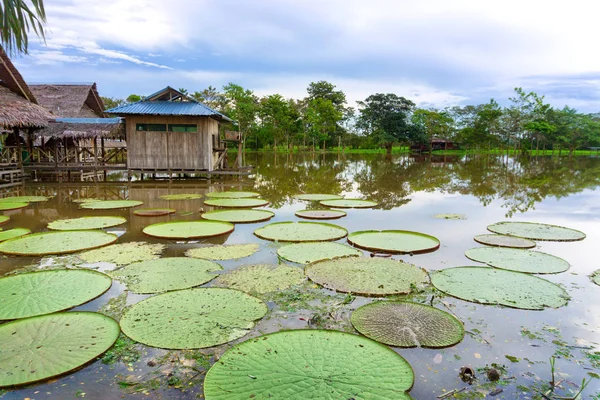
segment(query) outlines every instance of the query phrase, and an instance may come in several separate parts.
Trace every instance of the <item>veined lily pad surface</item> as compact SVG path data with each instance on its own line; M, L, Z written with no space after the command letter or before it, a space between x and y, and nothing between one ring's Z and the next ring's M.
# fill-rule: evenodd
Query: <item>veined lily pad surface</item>
M324 206L330 207L341 208L371 208L377 206L378 204L377 202L373 201L357 199L340 199L338 200L329 200L321 201L320 204Z
M234 223L249 223L266 221L274 217L275 213L265 210L239 209L234 209L230 210L216 210L207 212L201 215L203 219L219 221L224 221Z
M0 278L0 320L19 319L38 315L47 314L71 308L87 302L101 295L110 288L112 281L107 275L95 271L85 270L50 270L16 275Z
M457 344L463 339L465 331L462 323L452 315L446 312L430 306L412 302L394 301L379 301L361 307L354 311L351 317L351 322L360 333L376 341L389 345L399 347L417 347L440 348L447 347Z
M433 215L433 218L439 219L454 220L466 220L467 218L468 217L464 214L455 214L451 213L449 214L437 214Z
M144 233L150 236L161 238L174 239L189 239L211 237L223 235L230 233L234 230L234 225L228 222L214 221L176 221L172 222L160 223L150 225L143 229Z
M0 216L0 225L7 223L10 219L10 217L9 216L1 215Z
M472 260L484 263L492 267L526 273L545 274L559 273L568 270L570 266L568 262L558 257L546 253L528 250L508 248L480 247L467 250L464 255Z
M221 288L201 288L176 291L153 296L134 305L125 312L120 322L123 333L134 340L153 347L169 349L182 349L205 348L225 343L243 337L253 329L255 322L266 314L267 306L263 301L240 291Z
M230 208L251 208L265 206L269 204L268 200L253 198L215 198L213 199L208 199L204 201L204 204L210 206Z
M130 264L136 262L150 260L158 258L166 246L162 244L149 244L145 242L127 242L129 243L117 244L85 252L78 255L79 258L88 263L103 262L107 262L121 265Z
M226 191L224 192L210 192L205 196L212 198L222 198L226 199L239 198L253 198L261 196L259 193L246 191Z
M11 202L0 202L0 211L4 211L21 209L29 206L29 203Z
M296 212L295 215L302 218L322 220L337 219L341 218L347 215L347 213L343 211L337 210L326 209L320 210L314 209L316 210L301 210Z
M99 313L83 312L65 312L33 317L0 325L0 343L2 343L2 357L0 357L0 387L19 385L35 382L66 373L79 367L94 359L112 346L118 337L120 331L118 323L112 319Z
M94 202L98 202L103 201L102 199L94 198L81 198L72 200L75 204L76 203L80 204L78 203Z
M373 251L404 254L409 253L424 253L434 251L439 248L440 244L438 239L429 235L417 232L398 230L385 230L383 231L362 231L351 233L348 237L348 242L357 247Z
M217 277L215 272L222 269L220 265L211 261L197 259L193 259L186 257L170 257L134 263L109 273L114 278L125 283L128 289L133 292L142 294L163 292L190 288L201 285Z
M596 270L591 276L591 278L592 282L596 284L596 285L600 285L600 270Z
M67 219L54 221L48 224L48 228L54 230L68 231L71 230L79 230L102 229L117 226L127 222L126 218L113 216L108 216L104 217L84 217L72 219Z
M219 245L195 248L187 251L185 255L189 257L212 260L228 260L249 257L258 251L260 246L257 244L238 244L234 245Z
M431 273L431 282L437 289L457 298L481 304L502 305L515 308L537 310L542 310L547 307L552 308L558 308L567 304L569 297L566 291L556 284L532 275L486 267L472 267L468 266L445 269Z
M248 340L231 348L214 364L207 374L204 384L204 391L206 400L263 399L270 398L292 400L317 399L388 399L406 400L411 398L406 392L411 389L414 381L414 373L407 361L391 349L364 337L337 331L313 330L294 330L273 333Z
M586 236L584 233L573 229L559 226L546 224L525 222L501 222L487 226L487 229L492 232L504 235L524 238L533 240L548 241L576 241L583 240Z
M362 256L363 252L352 247L337 243L325 242L319 243L298 243L282 246L277 251L278 256L288 261L289 261L301 264L307 264L319 261L345 257L355 257Z
M527 249L536 247L536 243L528 239L521 238L496 234L482 234L474 237L474 240L479 243L490 246L499 247L516 248L520 248Z
M119 238L115 235L100 231L56 231L50 232L37 233L13 239L0 243L0 252L8 254L30 256L40 256L44 255L73 253L78 251L96 248L108 245L113 243Z
M343 196L331 194L298 194L300 195L295 195L294 197L299 200L311 201L315 201L336 200L343 199Z
M168 195L164 195L160 196L160 199L172 201L183 200L187 200L202 199L204 196L201 194L172 194Z
M17 196L15 197L10 197L2 198L1 197L0 202L19 203L27 203L44 202L49 200L49 197L41 196Z
M176 211L175 209L165 208L146 208L144 209L138 209L133 211L133 215L139 216L150 217L163 216L175 213Z
M254 234L260 238L268 240L284 242L307 242L330 241L341 239L347 235L347 230L339 226L331 224L312 222L280 222L269 224L255 230Z
M400 261L379 258L351 257L317 262L309 265L305 268L305 272L309 279L328 289L344 292L365 295L380 296L396 294L407 294L411 292L411 286L417 286L428 282L427 273L417 266Z
M125 200L105 200L107 201L87 202L81 203L80 208L87 209L103 209L101 210L109 209L113 209L130 208L139 206L143 204L143 201Z
M228 271L217 278L214 283L218 286L222 286L240 290L245 292L262 294L286 289L294 285L302 283L305 279L303 270L299 268L283 265L268 265L261 264L246 266Z
M31 230L24 228L14 228L16 229L12 229L0 232L0 242L27 235L31 233Z

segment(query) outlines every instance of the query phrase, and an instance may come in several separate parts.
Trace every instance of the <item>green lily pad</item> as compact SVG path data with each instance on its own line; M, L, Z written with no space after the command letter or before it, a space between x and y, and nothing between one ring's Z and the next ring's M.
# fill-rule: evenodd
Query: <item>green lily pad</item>
M324 206L330 207L341 208L370 208L374 207L378 205L378 203L374 201L355 199L340 199L338 200L329 200L321 201L320 204Z
M527 249L531 248L536 247L536 243L533 241L527 239L515 237L496 234L482 234L474 237L474 240L479 243L490 246L498 247L519 248Z
M134 263L108 273L114 278L124 283L131 292L143 294L156 293L190 288L204 284L217 277L214 272L222 269L220 265L211 261L195 259L191 259L186 257L170 257Z
M259 250L259 244L237 244L235 245L218 245L205 247L201 247L188 250L185 254L188 257L212 260L227 260L244 258L252 255Z
M10 216L0 215L0 225L2 225L6 223L10 220Z
M205 196L212 198L224 198L228 199L235 198L251 198L260 197L260 194L255 192L241 191L227 191L223 192L210 192Z
M336 200L343 199L343 196L331 194L298 194L300 195L296 195L293 197L299 200L312 201L317 201Z
M169 194L171 195L166 195L160 196L160 199L172 201L183 200L189 200L200 199L204 197L202 194Z
M569 269L570 266L568 262L558 257L546 253L521 249L490 247L480 247L467 250L464 255L472 260L484 263L492 267L519 272L539 274L551 274L563 272Z
M332 241L340 239L347 235L347 230L339 226L325 223L309 222L279 222L266 225L255 230L254 234L260 238L268 240L284 242L305 242Z
M278 332L250 339L233 347L223 354L207 373L204 384L205 400L265 399L269 398L292 400L317 399L384 399L405 400L412 399L406 392L411 389L414 381L414 373L409 363L392 349L364 337L337 331L315 330L293 330Z
M167 246L160 244L149 244L145 242L127 242L129 243L116 244L102 248L88 251L77 255L82 261L89 263L104 262L113 263L119 265L124 265L136 262L152 260L158 258Z
M15 197L10 197L2 198L1 197L0 202L19 203L27 203L44 202L49 200L49 197L43 196L17 196Z
M54 230L66 231L71 230L79 230L102 229L117 226L127 222L126 218L113 216L107 216L103 217L84 217L72 219L67 219L54 221L48 224L48 228Z
M150 217L163 216L175 213L176 211L175 209L165 208L146 208L144 209L138 209L133 211L133 215L139 216Z
M198 288L165 293L154 296L135 304L125 312L120 322L123 333L135 341L154 347L169 349L182 349L205 348L229 342L243 337L253 329L256 320L260 319L267 313L267 306L263 301L240 291L221 288Z
M49 232L37 233L5 241L0 244L0 252L13 255L34 256L38 256L56 254L66 254L105 246L116 242L118 238L116 235L110 234L103 231L57 231Z
M337 219L341 218L347 215L347 213L343 211L327 209L323 210L319 210L313 209L315 210L301 210L296 212L295 215L302 218L322 220Z
M531 275L510 271L486 267L472 267L468 266L445 269L431 273L431 282L437 289L457 298L481 304L502 305L520 309L541 310L547 307L558 308L567 304L569 297L566 291L559 286L546 280Z
M262 294L286 289L294 285L302 283L305 279L303 270L299 268L283 265L272 265L261 264L257 265L251 265L228 271L220 275L213 283L217 286L222 286L240 290L245 292Z
M348 236L348 242L357 247L373 251L402 254L412 253L414 254L430 252L439 249L440 243L438 239L429 235L417 232L398 230L391 230L377 231L373 230L371 231L360 231L352 233Z
M33 317L0 325L0 341L2 345L2 357L0 357L0 387L6 387L31 383L43 380L69 372L91 361L111 347L118 337L120 332L118 323L112 319L99 313L85 312L65 312Z
M0 242L27 235L31 233L31 230L24 228L14 228L16 229L12 229L0 232Z
M219 210L206 212L200 216L203 218L209 220L224 221L234 223L249 223L266 221L274 217L275 213L265 210L239 209L232 210Z
M364 295L382 296L396 294L407 294L411 292L412 287L427 283L427 273L417 266L400 261L389 259L361 257L357 258L351 257L317 262L309 265L305 268L305 272L309 279L326 288L342 292Z
M0 278L0 320L18 319L65 310L85 303L101 295L111 287L112 281L109 276L96 271L84 270L50 270L9 276Z
M301 264L307 264L319 261L345 257L355 257L362 256L363 252L342 244L327 242L321 243L298 243L282 246L277 251L278 256L288 261L289 261Z
M600 285L600 270L596 270L591 276L591 278L592 282L596 284L596 285Z
M492 232L504 235L524 238L533 240L548 241L577 241L582 240L587 236L582 232L568 228L554 225L524 222L507 222L501 222L487 226L487 229Z
M467 216L464 214L456 214L451 213L447 214L437 214L433 215L433 218L439 219L454 220L466 220Z
M228 222L212 221L175 221L173 222L158 223L150 225L143 229L144 233L149 236L161 238L176 239L188 239L212 237L231 233L234 229L234 225Z
M252 198L224 198L222 199L208 199L204 201L204 204L210 206L230 208L249 208L260 207L268 205L270 203L267 201L262 199Z
M97 202L103 201L102 199L94 198L81 198L72 200L74 203L78 203Z
M25 208L29 206L29 203L9 202L0 202L0 211L16 210L19 209Z
M80 204L80 208L87 209L100 209L104 210L109 209L113 209L130 208L139 206L143 204L143 201L125 200L107 200L105 201L89 202L85 202Z
M417 303L400 301L379 301L360 307L352 313L351 320L354 327L362 334L373 340L392 346L409 348L413 347L442 348L452 346L458 343L463 339L465 332L463 324L451 314L433 307Z

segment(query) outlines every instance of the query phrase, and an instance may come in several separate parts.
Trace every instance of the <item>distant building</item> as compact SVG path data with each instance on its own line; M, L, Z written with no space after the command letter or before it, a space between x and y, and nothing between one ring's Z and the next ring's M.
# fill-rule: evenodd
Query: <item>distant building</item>
M454 141L448 140L432 137L428 144L424 143L413 145L411 147L411 151L416 152L426 152L438 150L454 150L460 148Z

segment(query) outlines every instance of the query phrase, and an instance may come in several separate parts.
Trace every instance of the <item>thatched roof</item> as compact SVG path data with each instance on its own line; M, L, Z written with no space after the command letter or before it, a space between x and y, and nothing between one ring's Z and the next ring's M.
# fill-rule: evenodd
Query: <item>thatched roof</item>
M39 103L54 115L54 117L77 118L96 118L105 116L104 109L104 105L98 93L95 82L88 84L30 84L29 86Z
M36 133L38 136L48 138L52 137L59 138L72 138L77 139L99 137L117 139L125 139L125 126L120 118L65 118L51 121L48 127Z

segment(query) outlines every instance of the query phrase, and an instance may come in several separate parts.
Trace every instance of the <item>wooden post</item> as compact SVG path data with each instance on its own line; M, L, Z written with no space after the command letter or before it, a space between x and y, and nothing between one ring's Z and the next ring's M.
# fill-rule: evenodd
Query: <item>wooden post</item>
M94 161L94 182L97 182L97 177L98 171L97 173L98 159L98 153L97 138L95 135L93 139Z
M22 150L20 137L18 128L13 128L13 133L17 142L17 158L18 168L22 170L23 170L23 165Z

